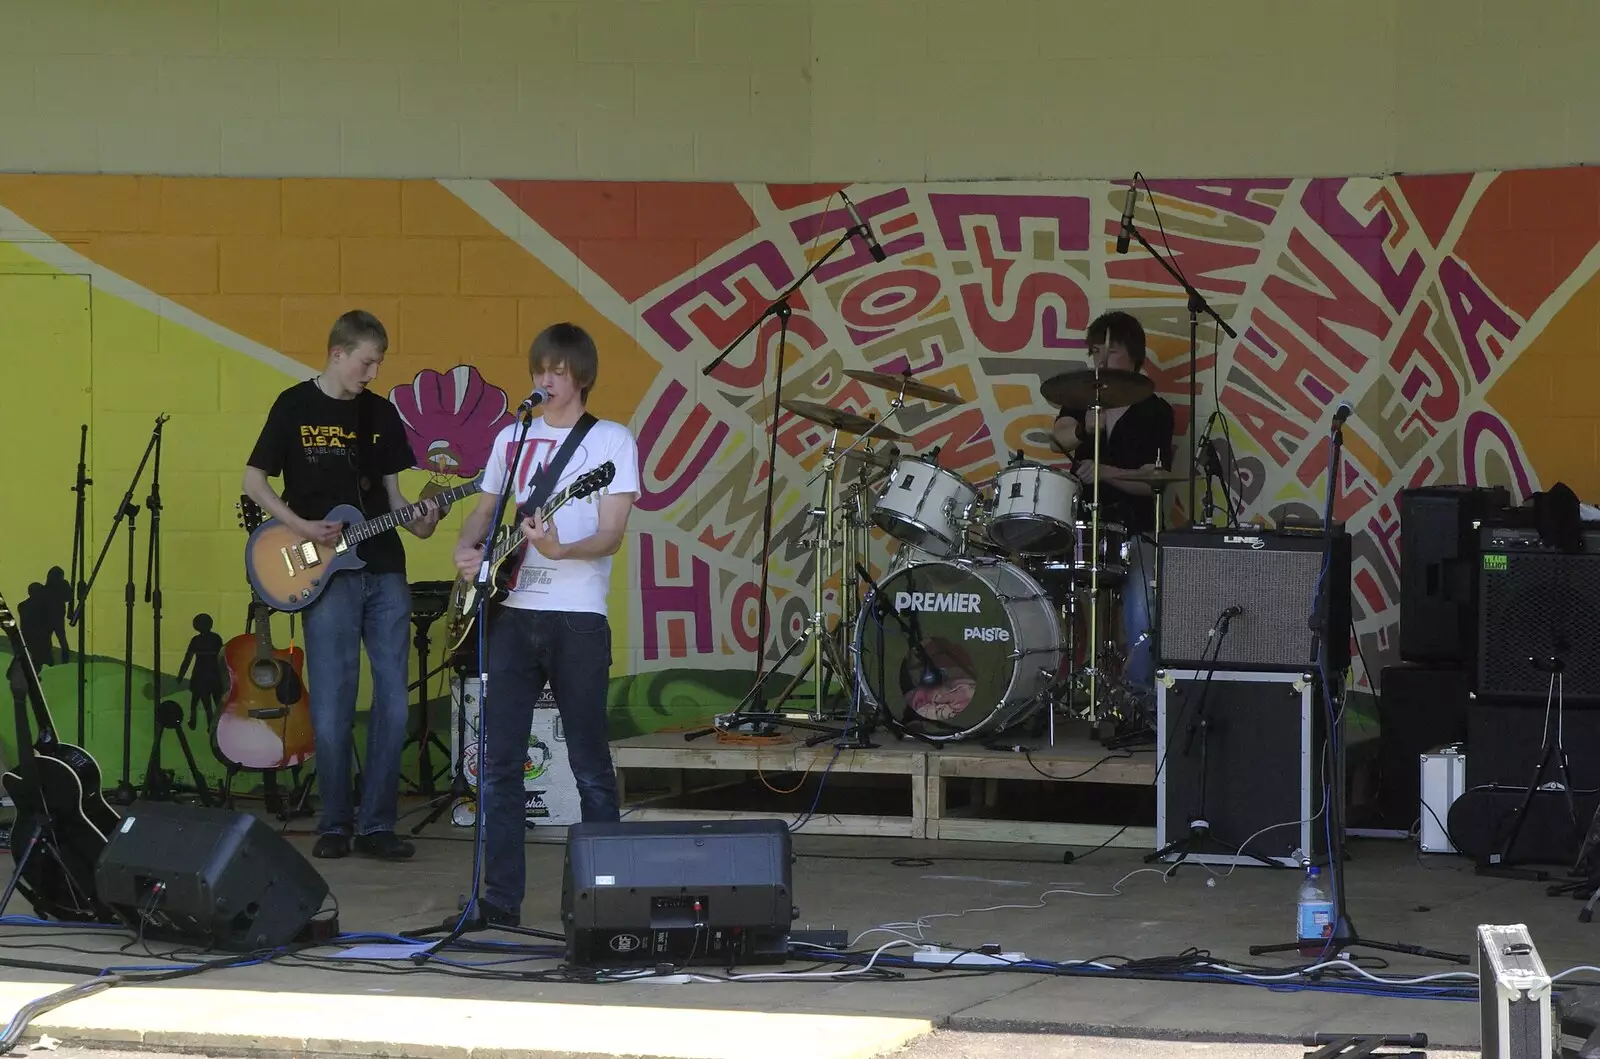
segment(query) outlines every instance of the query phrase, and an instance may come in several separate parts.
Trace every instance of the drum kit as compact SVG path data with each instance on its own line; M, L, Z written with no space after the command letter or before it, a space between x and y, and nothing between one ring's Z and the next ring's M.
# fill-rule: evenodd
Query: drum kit
M787 700L814 666L811 720L829 721L828 674L849 690L853 727L870 729L881 719L894 733L933 742L987 738L1043 717L1053 744L1057 712L1081 720L1129 719L1136 697L1122 680L1111 615L1126 589L1133 541L1126 526L1100 518L1100 430L1093 429L1092 475L1086 484L1068 468L1017 456L997 475L976 483L938 463L938 449L924 455L899 450L908 437L890 424L910 399L949 406L967 403L960 395L901 375L849 369L844 375L895 395L882 419L795 399L782 400L782 408L833 431L809 488L821 482L809 544L816 552L810 619L784 660L804 646L806 663L777 701ZM1087 409L1088 424L1097 426L1105 409L1133 405L1154 391L1150 379L1138 373L1090 367L1045 380L1040 394L1054 406ZM1159 534L1161 491L1182 476L1158 468L1131 475L1151 488ZM894 550L880 582L869 571L874 529L888 536ZM829 584L838 586L833 614L826 608ZM840 435L855 437L841 450Z

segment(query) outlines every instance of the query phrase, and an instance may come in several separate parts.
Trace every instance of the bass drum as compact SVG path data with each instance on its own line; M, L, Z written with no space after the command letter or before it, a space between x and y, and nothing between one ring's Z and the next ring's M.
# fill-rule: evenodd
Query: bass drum
M1018 723L1049 701L1049 692L1066 664L1057 609L1038 582L1014 564L994 558L939 559L908 565L885 576L880 599L867 598L856 627L856 679L864 697L884 711L888 724L902 732L935 741L951 741L1000 732Z

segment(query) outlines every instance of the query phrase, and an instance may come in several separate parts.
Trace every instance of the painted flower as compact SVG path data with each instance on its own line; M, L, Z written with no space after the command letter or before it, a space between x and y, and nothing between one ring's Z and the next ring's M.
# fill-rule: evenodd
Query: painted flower
M458 365L444 374L430 369L418 373L410 385L393 389L389 396L399 412L421 466L438 473L470 478L484 469L493 441L500 429L513 420L504 391L484 381L475 366Z

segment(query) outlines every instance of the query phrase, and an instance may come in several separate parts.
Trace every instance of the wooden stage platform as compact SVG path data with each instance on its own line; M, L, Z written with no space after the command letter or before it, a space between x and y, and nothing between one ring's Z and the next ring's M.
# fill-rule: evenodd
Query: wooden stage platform
M797 811L748 808L738 805L740 789L756 776L768 792L793 795L809 806L825 771L829 782L872 779L883 785L876 799L869 790L866 801L906 803L903 784L909 786L909 813L817 813L803 825L807 833L1046 844L1154 848L1154 808L1125 823L1077 822L1069 817L1105 815L1094 811L1107 785L1153 786L1156 764L1152 746L1114 752L1089 739L1084 725L1062 725L1054 747L1039 739L1026 740L1027 753L962 742L933 745L880 731L873 736L876 748L836 750L833 738L809 747L805 742L818 733L800 730L763 740L741 736L710 734L686 741L684 732L665 732L614 741L612 751L628 819L796 819ZM995 811L1010 786L1048 784L1066 797L1065 819L997 819ZM951 789L960 784L969 795L965 804L952 808Z

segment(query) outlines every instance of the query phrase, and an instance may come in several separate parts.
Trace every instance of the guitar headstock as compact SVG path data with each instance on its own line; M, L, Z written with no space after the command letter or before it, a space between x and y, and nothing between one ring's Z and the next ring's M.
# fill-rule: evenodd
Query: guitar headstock
M240 526L247 532L252 532L268 520L268 516L255 501L242 493L236 505Z
M602 465L581 475L574 481L567 491L569 499L576 500L586 497L604 488L613 481L615 474L615 466L610 460Z

